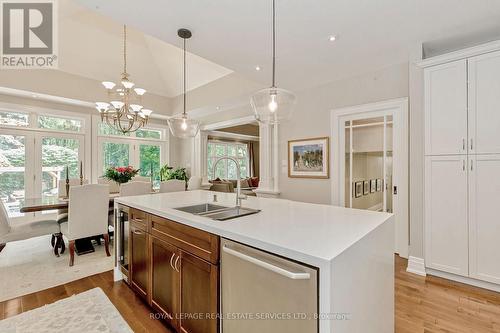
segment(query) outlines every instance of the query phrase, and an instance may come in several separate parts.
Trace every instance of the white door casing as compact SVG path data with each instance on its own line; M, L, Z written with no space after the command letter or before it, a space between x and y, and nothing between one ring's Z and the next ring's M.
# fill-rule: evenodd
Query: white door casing
M384 101L331 110L331 158L330 162L332 166L331 191L332 205L345 206L346 199L345 194L345 131L344 124L346 120L364 119L369 118L387 116L393 116L393 186L397 186L398 194L393 196L393 210L396 217L395 228L395 252L407 259L409 248L408 191L408 97Z

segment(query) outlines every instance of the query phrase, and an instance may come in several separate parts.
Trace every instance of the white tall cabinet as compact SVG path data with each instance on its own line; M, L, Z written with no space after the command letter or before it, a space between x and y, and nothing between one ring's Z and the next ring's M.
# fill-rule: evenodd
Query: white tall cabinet
M425 68L425 184L424 188L425 224L425 264L427 268L477 280L500 284L500 109L500 50L446 62Z

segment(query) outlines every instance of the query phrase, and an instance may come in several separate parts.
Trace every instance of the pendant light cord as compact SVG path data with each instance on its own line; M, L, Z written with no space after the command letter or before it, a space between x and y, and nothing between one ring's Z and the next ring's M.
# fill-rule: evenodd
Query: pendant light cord
M276 86L275 82L276 62L276 15L275 0L272 0L272 87L275 88Z
M183 38L183 114L185 117L186 113L186 38Z

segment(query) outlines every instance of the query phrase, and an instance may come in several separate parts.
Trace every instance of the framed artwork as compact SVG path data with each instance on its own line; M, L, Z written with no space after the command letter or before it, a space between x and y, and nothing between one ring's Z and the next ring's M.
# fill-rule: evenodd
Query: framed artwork
M382 191L382 179L376 179L376 192L378 192Z
M359 181L361 182L355 182L354 185L354 197L357 198L361 197L363 194L363 182Z
M363 184L363 195L368 195L370 190L370 188L369 181L364 181Z
M288 176L291 178L306 178L329 179L329 137L323 137L321 138L315 138L300 140L293 140L288 142Z
M372 193L376 192L376 181L375 179L371 179L370 182L370 193Z

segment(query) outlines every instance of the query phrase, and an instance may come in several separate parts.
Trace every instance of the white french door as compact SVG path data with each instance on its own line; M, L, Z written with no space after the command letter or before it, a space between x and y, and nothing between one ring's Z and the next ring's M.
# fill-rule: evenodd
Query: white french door
M332 159L336 171L332 175L332 203L336 205L353 208L387 212L395 214L395 252L404 257L408 256L409 227L408 220L408 139L407 124L408 100L404 98L396 100L350 107L332 111L332 137L337 139L332 146L333 150Z

